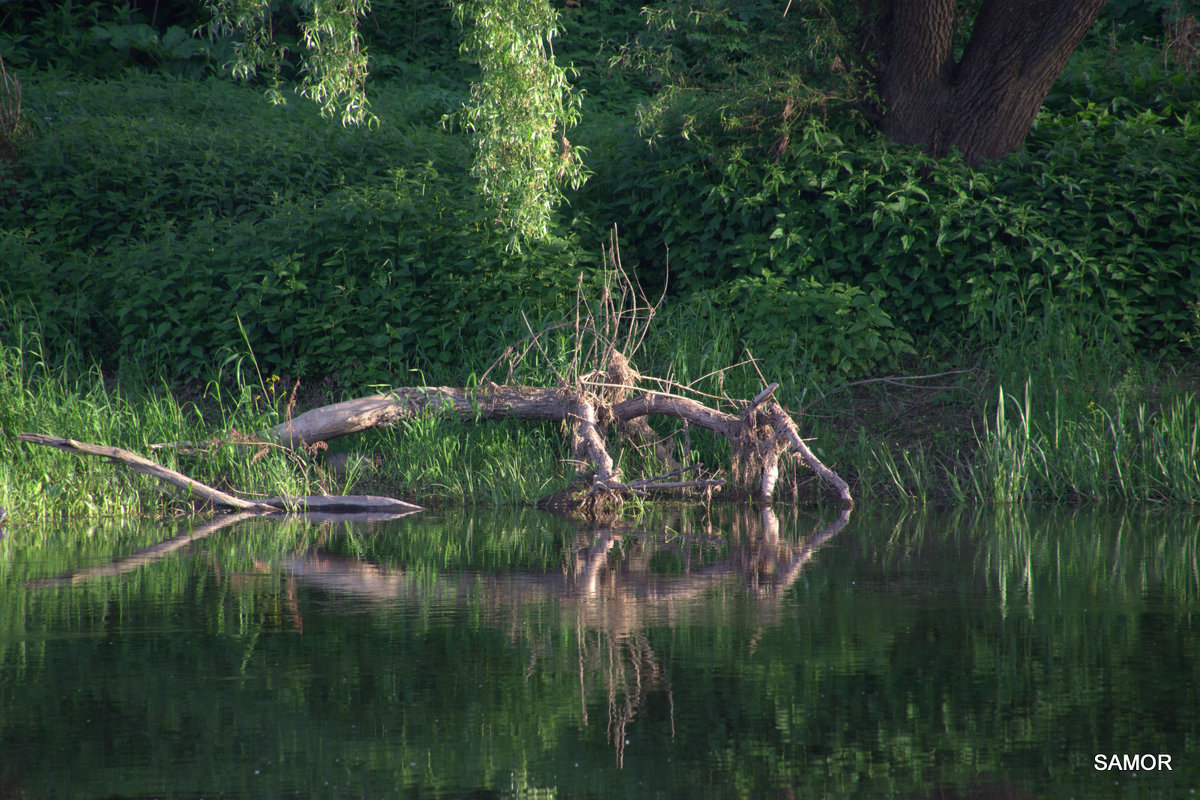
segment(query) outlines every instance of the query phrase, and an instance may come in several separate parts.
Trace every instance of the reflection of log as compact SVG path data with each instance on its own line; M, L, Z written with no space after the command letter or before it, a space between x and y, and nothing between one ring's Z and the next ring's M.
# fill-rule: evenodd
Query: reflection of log
M431 578L427 573L319 553L291 560L284 565L288 574L300 583L344 597L382 603L466 605L474 610L489 609L501 619L520 618L520 607L552 600L562 603L561 612L587 627L618 636L645 627L650 621L685 610L692 601L730 583L742 583L760 603L782 597L821 548L846 526L852 510L844 508L838 518L815 534L799 542L780 542L777 520L769 508L763 511L762 524L751 525L747 545L720 561L678 574L657 574L649 570L650 558L630 558L628 545L620 563L610 563L616 543L642 537L606 529L577 552L569 569L530 573L444 575ZM663 542L645 538L646 548L669 546Z
M90 444L69 439L34 433L23 433L15 437L20 441L52 447L83 455L99 456L124 464L136 472L148 474L185 491L188 495L208 502L216 506L260 514L293 513L343 514L354 513L369 513L393 518L421 510L419 506L391 498L371 496L339 496L273 497L250 501L223 492L136 454L116 447Z
M513 418L570 423L576 459L596 465L593 490L627 490L607 450L601 428L607 424L639 421L651 414L671 416L726 438L745 456L750 456L761 476L757 481L759 499L770 500L778 477L779 456L789 451L796 454L836 491L846 506L854 505L846 482L820 462L800 437L794 422L770 396L775 383L753 400L740 417L714 409L695 400L662 392L647 391L611 404L595 394L567 389L493 384L472 389L448 387L401 387L388 392L310 410L265 432L266 436L289 446L310 444L360 432L373 427L390 425L427 413L452 415L467 420Z
M138 551L107 564L78 570L54 577L31 581L29 585L34 587L51 586L84 582L100 578L120 576L147 564L154 562L215 532L230 526L242 520L258 516L252 511L244 511L235 514L223 515L169 539Z

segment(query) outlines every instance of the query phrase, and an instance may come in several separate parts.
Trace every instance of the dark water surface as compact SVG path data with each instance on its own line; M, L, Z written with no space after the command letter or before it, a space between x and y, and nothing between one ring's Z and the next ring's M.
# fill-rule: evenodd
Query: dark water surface
M536 514L424 514L389 523L356 525L244 520L222 528L124 523L91 528L10 529L0 541L0 798L839 798L1191 798L1200 791L1200 513L1143 511L1012 511L947 514L856 511L850 518L717 507L709 513L660 512L614 529L591 529ZM1138 769L1096 769L1115 757L1142 755Z

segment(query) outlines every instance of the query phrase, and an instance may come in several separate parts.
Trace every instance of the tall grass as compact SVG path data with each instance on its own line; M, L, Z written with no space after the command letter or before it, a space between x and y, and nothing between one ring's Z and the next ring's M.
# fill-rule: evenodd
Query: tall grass
M40 332L9 312L0 327L4 334L0 346L0 439L0 503L14 518L47 513L52 508L62 515L81 517L113 516L126 509L147 507L149 485L96 461L66 458L50 450L16 444L10 437L24 431L53 433L87 441L112 442L129 438L123 434L131 426L149 430L157 429L162 406L152 405L134 410L111 387L111 381L95 366L83 364L74 350L68 348L58 366L48 363Z
M242 440L238 433L251 434L279 421L280 413L263 381L255 385L236 359L227 363L196 402L180 401L172 389L155 378L148 365L131 362L112 375L82 358L70 343L59 343L54 360L50 359L37 320L0 303L0 504L16 522L52 517L91 519L137 514L163 514L189 506L188 500L165 493L157 481L94 458L84 458L14 441L20 432L38 432L128 449L207 483L256 495L337 493L343 488L321 471L313 458Z
M512 506L534 502L563 487L573 474L566 435L555 425L502 420L479 423L435 416L424 416L409 420L393 428L365 434L363 446L379 454L380 472L364 478L363 486L384 485L390 490L418 497L423 504L439 504Z
M970 473L970 480L976 497L984 501L1001 505L1019 502L1030 498L1030 483L1035 470L1046 465L1045 455L1032 433L1032 412L1030 404L1030 385L1027 380L1022 401L1006 395L1003 386L999 389L994 421L982 437L980 450Z
M84 360L69 344L48 358L38 322L0 304L0 504L17 523L47 518L93 519L138 514L162 515L188 508L188 501L163 494L155 480L104 462L18 442L12 438L20 432L39 432L128 449L205 482L247 496L376 493L416 497L422 502L511 506L534 501L562 487L573 474L565 432L555 425L505 421L474 422L430 416L412 419L392 429L372 431L351 441L352 451L341 469L326 467L322 451L294 451L251 440L253 434L278 424L288 412L290 389L260 368L248 337L241 352L228 354L194 401L181 401L179 389L157 381L148 365L131 362L115 376Z
M1008 505L1039 501L1072 503L1143 502L1194 504L1200 496L1200 399L1190 378L1175 379L1167 369L1141 361L1090 323L1051 313L998 334L980 376L990 388L976 408L965 391L954 403L971 406L976 430L922 432L905 446L871 417L856 418L853 403L836 412L812 399L837 387L838 379L803 366L805 342L788 342L746 364L747 345L730 317L691 318L683 307L664 308L635 365L645 376L665 375L670 385L730 399L724 409L737 412L737 399L752 397L767 379L781 381L778 397L795 411L808 405L818 411L798 419L817 454L851 481L859 501L898 499L914 505L946 500L965 505ZM125 447L206 482L248 494L387 493L435 504L511 506L531 502L562 488L574 477L566 431L558 424L423 417L347 440L353 450L347 471L335 472L315 453L293 452L243 440L243 436L270 427L285 417L288 388L259 368L250 345L227 358L194 401L184 401L145 365L131 362L112 375L84 359L67 343L49 358L36 320L0 306L0 503L16 521L53 517L92 519L137 514L167 515L188 505L162 492L154 481L100 461L17 443L12 435L29 430ZM724 469L729 463L728 443L668 420L651 420L681 461ZM627 475L636 477L664 472L651 449L626 446L613 437L612 452ZM551 363L571 358L571 337L544 343ZM155 443L206 442L199 448L151 448ZM807 475L792 469L784 477L795 488ZM472 356L462 363L468 369L479 367ZM536 382L550 374L520 376Z
M1034 318L1018 313L997 339L990 367L999 388L968 475L974 497L983 502L1006 504L1035 500L1082 502L1153 501L1191 504L1200 500L1200 402L1195 385L1173 380L1167 372L1141 358L1114 336L1112 322L1097 314L1069 315L1050 305ZM1009 387L1024 386L1016 396Z

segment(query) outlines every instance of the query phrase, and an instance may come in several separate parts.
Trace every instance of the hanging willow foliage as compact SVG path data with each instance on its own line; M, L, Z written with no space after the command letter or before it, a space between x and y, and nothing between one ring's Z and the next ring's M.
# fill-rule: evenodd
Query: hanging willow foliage
M542 238L547 235L550 218L561 197L559 187L565 184L577 189L586 178L579 147L573 147L565 134L580 118L580 98L570 85L568 69L556 64L551 44L558 29L558 15L547 0L452 0L455 17L466 29L462 50L479 64L481 75L460 118L475 137L476 155L473 172L483 194L495 205L498 223L507 224L517 243L522 238Z
M511 231L511 247L548 236L551 217L561 198L561 186L579 187L586 178L581 148L573 147L565 134L580 118L580 98L570 85L570 70L555 63L552 44L560 19L547 0L450 0L456 19L464 28L462 51L480 65L480 80L473 86L469 101L455 119L473 135L476 151L472 172L484 197L494 210L497 224ZM302 81L297 91L317 103L325 116L340 115L343 125L375 123L366 95L367 58L357 26L369 9L368 0L298 0L294 5L302 20L302 39L307 51L301 58ZM212 16L211 33L233 33L239 37L232 74L239 80L261 75L267 80L267 97L275 103L285 103L279 69L287 50L274 39L270 0L206 0Z
M343 125L355 125L375 122L366 97L367 56L362 47L358 24L369 8L368 0L301 0L294 4L302 19L301 34L307 52L302 61L303 78L298 93L318 103L324 116L340 115ZM213 35L227 33L239 36L232 72L235 78L244 80L264 73L267 80L267 96L273 103L282 104L287 101L281 90L280 66L286 54L286 48L274 39L271 0L208 0L206 5L212 16L210 31Z

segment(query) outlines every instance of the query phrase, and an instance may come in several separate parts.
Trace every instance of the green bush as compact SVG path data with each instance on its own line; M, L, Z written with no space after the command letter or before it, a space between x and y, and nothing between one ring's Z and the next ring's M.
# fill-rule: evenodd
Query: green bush
M1189 328L1188 301L1200 297L1200 271L1194 258L1200 226L1194 187L1200 179L1200 163L1191 155L1199 124L1190 114L1171 116L1084 104L1069 115L1043 114L1023 152L973 170L954 158L935 162L850 123L809 122L780 161L706 151L686 140L665 141L652 151L631 140L607 145L608 156L576 205L593 218L620 221L625 253L651 286L669 273L674 291L687 294L751 276L848 284L879 295L881 308L901 327L915 334L974 335L1004 297L1017 296L1025 309L1065 303L1112 319L1122 335L1150 348L1176 347Z
M195 78L215 74L233 53L233 42L227 37L206 38L195 30L207 22L209 15L199 0L190 0L158 5L144 13L134 4L38 1L0 6L0 50L9 64L14 67L67 69L94 76L114 76L131 67Z
M465 140L410 122L425 113L420 97L380 95L380 128L347 131L303 103L271 108L254 91L215 81L193 82L142 76L111 82L50 81L32 85L30 109L43 130L23 156L27 177L0 233L0 252L14 268L0 273L0 295L37 310L51 339L63 334L90 344L91 354L104 360L139 354L173 375L196 376L209 372L225 350L244 350L243 328L264 370L309 377L340 373L345 379L387 381L409 369L436 366L464 369L463 351L488 355L501 349L518 311L558 306L588 260L569 239L557 239L520 253L505 252L506 239L474 200Z
M697 292L680 305L701 319L727 319L746 347L775 378L801 370L811 375L865 375L913 351L911 335L897 328L879 305L882 294L839 283L824 286L811 277L788 281L778 277L740 277L722 286Z
M0 295L37 313L49 341L78 338L99 359L140 352L174 375L202 375L229 349L244 349L243 328L265 367L281 373L382 381L408 369L470 370L464 352L484 360L524 332L517 311L557 316L570 307L578 274L594 274L609 225L618 224L624 261L647 287L667 284L674 304L733 309L763 354L776 349L784 332L815 366L847 377L876 367L912 346L909 336L994 341L999 331L1048 312L1104 324L1118 337L1159 351L1196 337L1198 222L1195 95L1181 83L1149 95L1156 75L1147 50L1134 48L1100 71L1095 50L1073 61L1021 153L975 170L888 143L862 122L836 115L799 126L777 161L729 131L645 143L628 113L611 108L594 115L576 139L590 149L595 178L571 198L573 218L546 244L514 253L476 201L466 138L439 124L464 96L458 77L424 83L417 51L373 90L379 128L348 131L303 102L272 108L255 90L219 80L188 81L141 73L103 81L68 78L58 72L23 73L26 117L37 130L21 151L22 183L2 201ZM443 57L453 36L393 3L376 11L403 21ZM579 39L562 49L578 54L596 88L608 49L595 30L591 49ZM1110 87L1103 103L1070 101L1090 80ZM376 31L381 49L399 47L395 32Z

